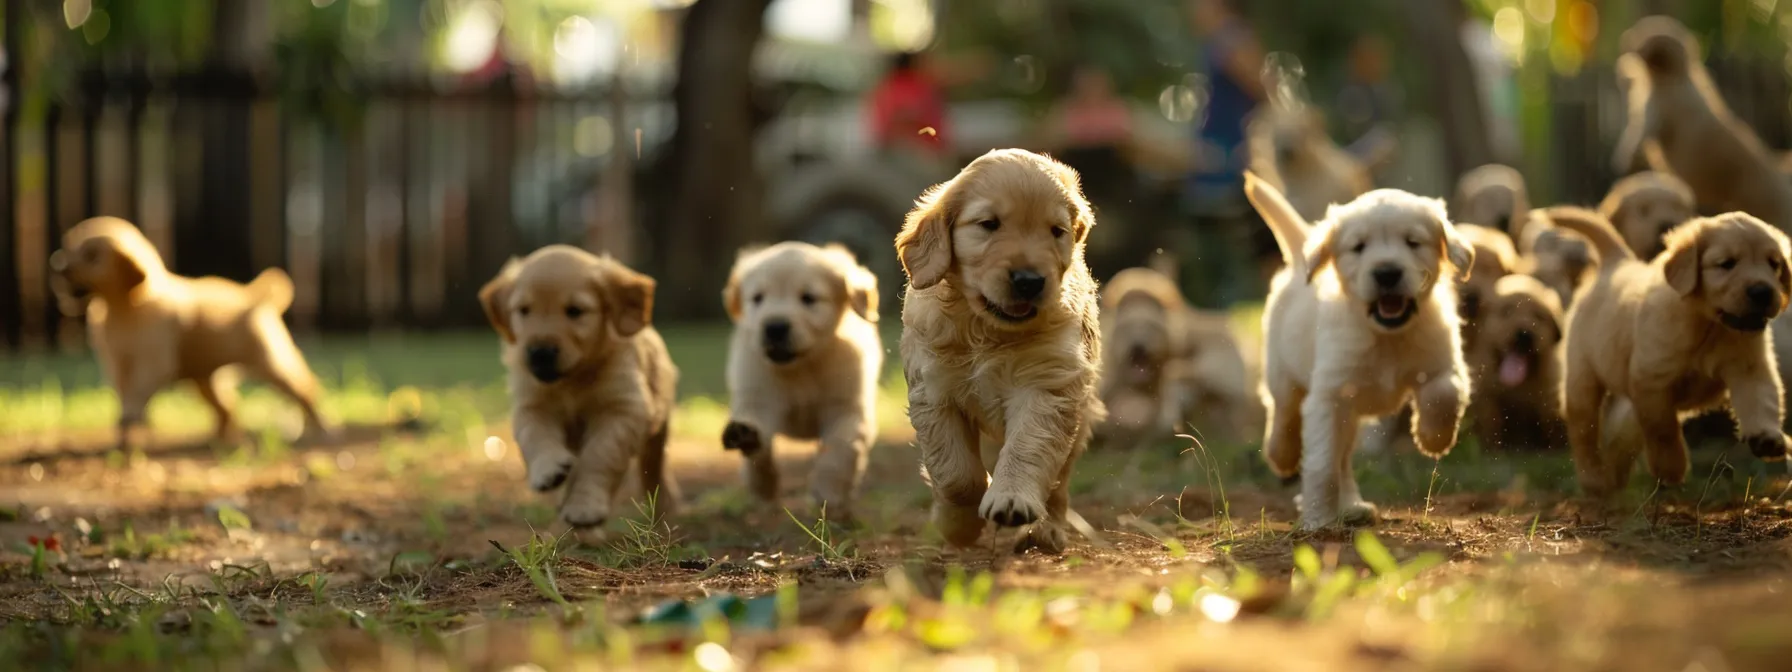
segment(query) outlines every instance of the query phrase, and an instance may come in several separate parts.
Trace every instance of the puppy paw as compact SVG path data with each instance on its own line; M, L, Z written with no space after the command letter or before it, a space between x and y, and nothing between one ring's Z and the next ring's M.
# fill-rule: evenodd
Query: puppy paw
M1752 454L1758 458L1767 461L1777 461L1787 458L1787 437L1780 433L1776 432L1770 434L1751 436L1745 440Z
M739 451L746 456L751 456L763 449L763 440L759 431L753 426L737 421L731 421L725 427L722 436L722 443L725 449Z
M563 504L560 513L561 519L569 525L576 529L594 528L602 526L608 520L609 508L602 497L588 497L586 498L570 499Z
M1045 521L1031 526L1017 541L1013 551L1018 554L1030 550L1034 550L1053 555L1062 554L1069 544L1069 534L1061 524L1051 521Z
M537 455L527 466L528 480L531 488L539 492L546 492L561 486L568 478L572 468L574 457L570 452L564 449L556 449L548 454Z
M1359 501L1342 505L1337 520L1347 526L1370 526L1379 522L1379 513L1377 508L1374 504L1364 501Z
M1030 496L1019 493L997 489L989 489L981 500L978 511L980 517L1004 527L1019 527L1031 524L1044 518L1046 513L1044 502L1036 495Z

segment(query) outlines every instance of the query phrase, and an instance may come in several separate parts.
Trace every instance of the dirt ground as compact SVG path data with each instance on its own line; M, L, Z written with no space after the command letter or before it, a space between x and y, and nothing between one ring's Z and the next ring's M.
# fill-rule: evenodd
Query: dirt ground
M780 444L785 496L775 505L752 500L738 483L738 459L716 441L715 402L690 400L672 453L685 498L658 526L641 514L609 524L605 538L558 536L553 496L530 493L489 391L477 393L484 416L469 419L425 390L386 392L386 408L369 412L336 443L286 442L271 431L245 446L210 444L202 429L161 431L141 454L116 453L104 426L0 433L0 659L38 669L511 669L524 662L545 669L1201 669L1504 669L1719 670L1782 669L1792 650L1787 579L1792 565L1792 517L1784 469L1720 447L1700 450L1696 482L1669 492L1638 482L1621 502L1600 506L1574 499L1566 455L1492 455L1467 444L1438 464L1412 454L1358 461L1366 493L1382 505L1384 521L1364 531L1290 532L1293 493L1267 474L1250 447L1198 446L1184 439L1136 452L1092 452L1077 468L1072 505L1097 532L1061 556L1011 553L1012 531L971 550L944 549L926 525L927 495L901 418L886 418L854 526L820 526L803 493L809 445ZM655 608L725 595L772 598L733 611L696 609L689 619Z

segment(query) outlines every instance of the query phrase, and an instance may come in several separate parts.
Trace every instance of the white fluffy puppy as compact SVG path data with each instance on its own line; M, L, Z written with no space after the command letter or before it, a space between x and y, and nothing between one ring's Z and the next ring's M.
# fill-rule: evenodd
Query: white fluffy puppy
M1347 204L1333 206L1316 228L1310 227L1275 189L1247 171L1246 194L1275 234L1288 266L1275 276L1265 312L1264 396L1270 413L1264 448L1268 465L1282 477L1301 476L1300 529L1374 521L1376 510L1360 496L1351 465L1361 419L1393 413L1410 400L1414 402L1413 433L1420 451L1440 457L1454 445L1470 388L1462 351L1454 274L1464 280L1474 260L1473 247L1452 228L1441 201L1387 188L1370 192Z
M821 441L809 479L811 495L831 519L848 519L876 432L875 410L883 350L877 326L877 279L843 247L787 242L764 248L742 250L724 292L724 305L735 324L727 367L727 382L731 395L731 418L721 438L725 448L741 451L746 460L745 477L750 490L764 500L777 498L778 476L771 449L773 435Z

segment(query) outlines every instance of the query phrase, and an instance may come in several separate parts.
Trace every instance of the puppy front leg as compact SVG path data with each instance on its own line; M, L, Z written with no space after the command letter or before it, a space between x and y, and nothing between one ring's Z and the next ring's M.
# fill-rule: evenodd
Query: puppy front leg
M1579 483L1584 493L1594 497L1604 497L1623 487L1625 483L1615 482L1601 449L1601 431L1605 419L1607 390L1597 379L1590 364L1571 360L1564 381L1562 401L1568 440ZM1628 465L1623 465L1624 471L1628 472Z
M213 410L216 417L215 439L222 442L233 442L240 436L234 421L234 409L238 400L236 381L232 375L222 368L208 376L194 380L195 385L202 398Z
M138 360L131 366L121 366L116 369L118 376L114 381L121 409L117 430L117 449L127 451L133 447L133 435L139 429L147 430L147 406L155 394L172 379L162 364Z
M567 446L566 428L554 415L529 407L518 407L513 411L512 424L519 451L525 463L528 484L534 491L545 492L561 486L569 477L575 457Z
M1454 371L1447 375L1438 377L1421 385L1416 391L1411 427L1418 447L1421 452L1434 458L1440 458L1449 452L1456 442L1462 418L1468 405L1467 387L1463 372Z
M980 460L977 433L969 420L960 409L942 400L929 398L924 389L911 383L909 415L916 432L916 441L921 450L923 467L933 494L932 520L948 543L960 548L975 544L984 527L984 521L978 514L978 505L985 496L989 477Z
M622 485L631 462L646 448L650 433L645 422L645 409L619 409L603 417L592 419L578 453L576 462L577 474L572 480L561 507L561 518L570 525L581 528L601 526L610 516L612 502ZM650 493L657 497L663 493Z
M1336 389L1313 390L1301 405L1302 441L1305 449L1300 461L1301 489L1299 529L1316 530L1338 522L1341 513L1342 497L1355 495L1354 477L1351 471L1350 455L1354 448L1360 423L1355 411ZM1347 490L1343 483L1346 479L1352 481Z
M739 451L743 458L743 477L750 492L763 501L776 501L779 489L779 479L773 451L774 437L781 425L776 421L783 416L782 409L776 408L768 401L778 396L748 389L733 394L733 405L729 422L723 430L722 443L725 449Z
M1018 527L1035 523L1047 517L1046 498L1058 475L1072 456L1075 442L1081 438L1081 410L1069 392L1057 393L1020 389L1008 402L1006 408L1006 432L989 488L979 506L979 515L1001 526Z
M822 508L830 520L843 521L851 519L857 492L867 465L869 453L875 437L875 429L871 418L859 409L855 408L823 424L820 449L810 473L810 492L817 506Z
M1734 370L1725 372L1725 383L1729 390L1730 402L1740 436L1756 457L1769 461L1778 461L1786 458L1788 440L1781 428L1784 420L1782 382L1772 361L1760 366L1738 367Z

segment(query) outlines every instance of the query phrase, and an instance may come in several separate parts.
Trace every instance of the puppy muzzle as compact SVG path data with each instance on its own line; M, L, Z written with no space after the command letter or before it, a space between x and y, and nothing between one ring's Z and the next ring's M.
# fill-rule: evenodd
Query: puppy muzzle
M528 371L539 381L545 383L553 383L562 377L559 362L559 349L554 345L528 345L525 354L525 360Z

